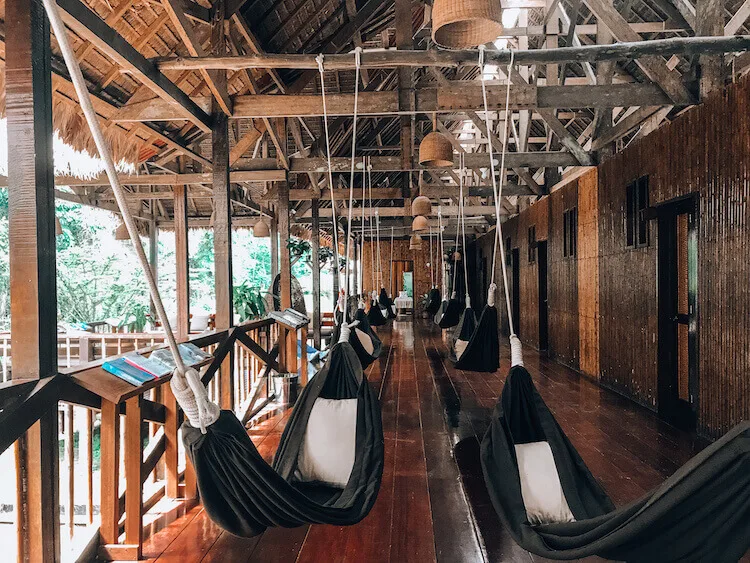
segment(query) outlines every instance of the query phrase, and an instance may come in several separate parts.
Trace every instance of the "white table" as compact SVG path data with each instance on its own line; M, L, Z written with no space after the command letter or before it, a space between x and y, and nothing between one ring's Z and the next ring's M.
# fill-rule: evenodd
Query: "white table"
M406 312L406 310L413 310L413 298L400 296L395 299L395 306L398 312L402 311Z

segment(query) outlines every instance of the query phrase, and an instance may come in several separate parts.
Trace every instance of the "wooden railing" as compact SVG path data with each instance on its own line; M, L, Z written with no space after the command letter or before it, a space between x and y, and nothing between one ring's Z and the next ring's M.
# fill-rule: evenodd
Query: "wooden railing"
M100 365L111 352L126 352L147 343L138 351L145 354L162 345L158 335L109 334L92 336L77 342L79 349L88 351L78 357L97 359L62 369L59 374L42 380L22 381L11 380L0 384L0 453L11 447L44 412L56 405L59 416L59 440L62 452L58 478L59 483L63 545L78 532L99 530L96 555L105 559L139 559L142 551L144 515L164 498L192 502L197 496L195 477L185 457L178 435L182 417L168 384L169 376L136 388L104 371ZM231 329L194 336L188 341L214 354L201 368L202 377L211 397L224 408L232 409L243 422L247 422L271 400L270 371L296 370L297 358L289 356L290 345L285 330L270 319L247 323ZM302 342L306 341L306 327L300 330ZM65 350L73 350L74 346L65 342ZM307 358L301 357L299 362L305 367ZM286 345L277 346L280 338Z

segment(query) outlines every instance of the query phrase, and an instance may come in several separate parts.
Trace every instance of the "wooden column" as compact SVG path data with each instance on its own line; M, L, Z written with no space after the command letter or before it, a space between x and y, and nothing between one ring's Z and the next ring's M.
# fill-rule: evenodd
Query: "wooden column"
M291 263L289 249L287 244L290 237L289 200L289 186L287 181L283 181L276 184L278 198L277 215L278 221L280 256L279 266L280 270L280 293L281 309L283 310L292 306L291 284ZM280 328L280 339L279 348L281 353L283 344L284 351L283 355L283 366L286 372L297 372L297 348L296 343L297 337L296 332Z
M402 169L407 171L402 172L402 194L404 198L403 204L406 211L403 219L404 225L409 225L411 221L410 214L410 207L413 194L412 177L410 172L412 168L415 120L413 111L415 106L415 99L412 67L399 67L398 75L399 110L405 113L400 116L400 141ZM396 45L397 49L413 49L412 13L412 0L396 0L395 5Z
M724 3L720 0L696 0L695 6L696 10L696 27L695 32L696 36L724 36ZM700 69L700 100L713 91L720 89L724 86L724 76L723 69L724 57L720 55L700 55L699 59Z
M275 214L271 219L270 223L271 245L270 243L271 263L271 270L272 284L279 272L279 241L278 220Z
M312 315L313 337L314 347L319 350L321 349L321 321L320 298L321 284L320 273L320 233L319 200L314 198L311 203L312 225L311 245L312 277L312 286L313 308Z
M42 3L38 0L8 0L5 6L6 33L5 56L6 100L9 168L8 177L9 213L11 326L13 357L13 378L39 379L55 375L57 371L57 326L54 176L52 151L53 135L49 24ZM19 561L57 561L60 555L58 428L56 408L50 408L17 443L17 471L19 494Z
M231 214L229 172L229 152L228 119L226 115L217 109L214 113L214 123L212 133L213 159L214 244L216 318L216 329L223 330L230 328L233 323L231 243ZM220 369L220 403L222 408L230 410L233 406L233 383L232 354L230 353Z
M120 432L120 418L117 405L102 398L101 413L100 443L101 491L101 521L100 530L101 542L102 546L116 544L119 536L119 524L120 512L119 508Z
M175 239L176 287L177 323L175 329L178 340L183 340L187 339L189 331L190 307L189 291L189 256L187 187L183 185L174 185L174 215Z
M125 496L125 540L128 557L135 560L141 559L142 549L143 506L142 481L142 444L143 440L142 425L142 394L126 400L126 405L124 451L126 489Z
M155 279L158 279L158 227L152 209L152 217L149 223L149 263ZM152 318L156 320L157 314L153 300L150 300L151 307L150 307Z

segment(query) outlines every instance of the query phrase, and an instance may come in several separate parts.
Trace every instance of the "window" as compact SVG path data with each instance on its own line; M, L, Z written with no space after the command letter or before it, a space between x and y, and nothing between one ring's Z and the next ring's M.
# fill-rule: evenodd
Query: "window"
M507 267L512 265L512 260L511 237L507 237L505 241L505 259Z
M628 247L644 247L649 245L649 234L647 214L649 196L648 191L648 176L644 176L628 185L626 189L626 242Z
M577 250L577 208L575 207L564 211L563 216L563 225L564 229L563 236L563 257L575 257Z
M533 225L528 228L528 259L529 263L536 263L536 247L537 245L535 229L535 225Z

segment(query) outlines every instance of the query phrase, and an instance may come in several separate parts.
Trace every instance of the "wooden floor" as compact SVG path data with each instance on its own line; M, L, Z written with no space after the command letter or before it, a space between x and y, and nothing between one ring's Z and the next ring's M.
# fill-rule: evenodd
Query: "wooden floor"
M509 366L506 360L497 374L481 374L454 370L447 357L440 330L429 322L394 322L378 329L384 344L383 356L367 371L370 384L380 391L385 438L385 468L380 495L370 515L358 525L345 528L319 525L288 529L273 529L253 539L240 539L223 532L196 506L147 540L143 555L152 561L189 563L203 561L256 562L409 562L544 561L518 547L502 527L487 497L478 461L479 443ZM581 455L617 505L628 502L661 482L706 444L659 421L653 414L577 375L572 371L525 348L525 362L542 395ZM261 453L270 461L289 412L279 413L250 430Z

